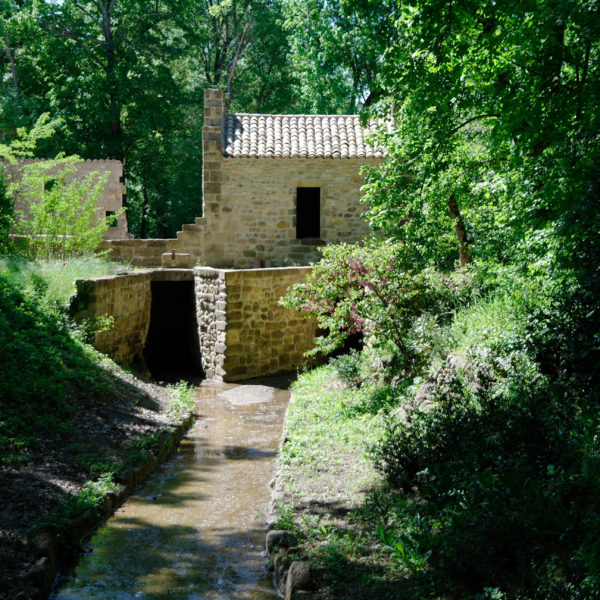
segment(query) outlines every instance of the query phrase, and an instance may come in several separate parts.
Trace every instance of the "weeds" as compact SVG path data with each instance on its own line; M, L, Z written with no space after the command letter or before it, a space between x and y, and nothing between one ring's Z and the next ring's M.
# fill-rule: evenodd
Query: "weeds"
M195 387L183 380L175 384L167 386L171 392L171 399L168 412L170 418L174 420L179 420L192 411L195 403Z

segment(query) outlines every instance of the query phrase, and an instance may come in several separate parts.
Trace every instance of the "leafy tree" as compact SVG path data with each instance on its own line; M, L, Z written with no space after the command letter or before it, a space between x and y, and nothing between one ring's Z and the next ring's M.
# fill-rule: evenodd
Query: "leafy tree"
M404 244L377 244L373 246L349 245L340 244L323 248L323 259L316 264L304 283L295 285L283 299L284 306L304 312L308 317L316 317L321 335L317 338L313 354L319 351L327 354L343 346L348 337L359 333L369 338L371 346L381 346L389 342L395 347L397 375L413 376L428 364L433 349L432 340L439 332L440 326L447 321L453 310L465 302L471 292L471 282L460 274L450 277L445 277L431 269L411 269L411 256Z
M5 183L7 167L16 164L18 158L27 158L32 156L36 146L40 141L48 138L53 134L58 123L58 120L50 120L49 115L44 114L37 121L33 128L28 131L23 128L17 129L15 139L9 144L0 144L0 160L2 164L0 171L0 255L10 254L13 250L10 238L11 230L15 223L14 214L14 198L7 188Z
M322 113L345 113L354 114L365 103L370 103L380 92L377 76L386 38L372 35L373 27L383 16L376 3L362 3L359 11L347 0L326 1L322 0L286 0L284 4L285 28L291 40L291 59L298 82L295 86L297 101L303 111Z
M451 245L461 250L461 264L468 261L463 251L508 261L521 246L523 254L547 251L549 238L540 233L552 226L562 242L571 246L577 240L590 239L581 221L597 220L593 206L599 194L595 171L600 115L597 102L599 87L599 16L596 4L562 1L483 3L422 0L410 2L382 2L386 22L374 23L373 37L394 31L382 65L382 86L387 92L376 112L395 114L397 128L387 140L389 158L382 172L372 177L368 192L371 222L386 234L412 241L418 254L441 265L451 262ZM352 2L358 11L370 11L370 3ZM462 240L451 231L464 225Z
M0 174L0 256L8 254L11 248L10 239L10 230L14 221L13 212L13 205L9 196L8 196L3 176Z
M36 162L23 165L18 182L9 186L9 191L14 199L18 199L25 208L18 213L15 232L28 237L28 249L34 257L46 259L57 258L63 259L93 254L103 238L104 233L117 220L118 214L106 219L98 215L99 202L108 176L94 172L81 179L76 178L78 156L60 159Z

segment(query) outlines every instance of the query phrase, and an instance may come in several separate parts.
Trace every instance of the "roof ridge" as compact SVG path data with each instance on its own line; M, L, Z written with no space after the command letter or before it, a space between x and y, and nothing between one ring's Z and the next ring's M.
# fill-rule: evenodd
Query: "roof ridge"
M384 150L376 143L368 143L370 133L381 123L380 118L363 125L359 115L325 115L253 113L229 113L223 116L222 127L223 156L238 158L320 158L325 159L336 158L383 158Z
M223 117L232 116L265 117L314 117L341 118L353 117L359 118L362 116L358 114L323 114L301 113L255 113L233 112L228 112L223 115Z

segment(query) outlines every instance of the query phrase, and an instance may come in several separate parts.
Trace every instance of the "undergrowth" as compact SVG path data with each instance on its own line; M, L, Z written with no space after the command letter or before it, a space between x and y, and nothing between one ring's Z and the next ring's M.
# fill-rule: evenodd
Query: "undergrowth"
M383 344L372 348L366 338L365 349L332 359L330 365L302 375L294 390L282 456L282 474L290 495L280 508L280 527L293 528L302 539L300 554L310 559L319 577L322 595L328 598L460 598L464 600L592 600L600 597L600 555L596 541L600 532L600 402L587 370L577 362L577 352L568 353L572 340L585 338L577 327L582 309L571 281L541 287L538 281L512 279L511 284L492 290L457 310L440 328L429 354L429 368L398 379L393 357ZM332 516L333 506L324 511L311 478L349 451L355 456L369 457L379 473L359 502L341 516Z
M0 406L2 417L0 424L0 454L2 462L8 463L26 460L28 450L34 449L39 442L38 435L48 431L58 432L66 426L65 420L75 408L71 398L77 391L85 395L110 392L113 384L105 371L97 366L102 357L91 347L85 344L75 336L66 317L40 299L36 292L30 292L4 276L0 276L0 363L2 367L2 376L0 380Z

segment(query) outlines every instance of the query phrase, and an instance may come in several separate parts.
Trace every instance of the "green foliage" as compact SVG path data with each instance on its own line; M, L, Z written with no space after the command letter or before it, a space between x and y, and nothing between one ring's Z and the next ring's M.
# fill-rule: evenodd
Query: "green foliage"
M376 39L370 35L372 21L377 8L365 15L353 9L350 2L344 1L328 2L321 0L286 0L284 4L285 30L290 40L291 48L290 58L295 76L292 85L302 112L322 114L354 114L378 86L377 76L384 47L384 38Z
M111 389L107 376L96 364L98 356L92 348L81 343L74 335L66 318L55 302L46 302L45 297L48 287L44 279L34 273L25 278L27 285L21 285L22 273L8 272L3 268L0 274L0 363L3 367L0 382L0 443L2 462L25 461L28 453L39 445L39 435L54 433L68 435L65 419L71 414L74 408L70 401L70 393L75 390L84 390L88 393L101 393Z
M159 448L162 437L160 431L152 434L141 436L127 440L124 444L127 454L124 461L124 466L138 465L144 461Z
M101 257L93 256L65 260L33 261L18 257L8 257L0 260L0 276L15 286L23 290L26 295L35 298L47 307L61 307L61 310L67 306L71 297L76 290L75 283L76 279L91 278L120 273L132 269L129 265L116 263Z
M430 269L418 271L411 268L411 258L402 244L378 244L372 247L355 245L330 246L323 249L323 259L315 265L305 284L295 285L283 300L285 306L303 311L309 316L316 317L320 328L328 334L317 339L316 351L330 352L340 347L348 336L355 334L368 334L376 345L389 340L394 344L402 363L399 367L408 373L419 370L433 350L431 342L436 331L452 312L469 294L470 287L468 278L461 274L446 277Z
M11 246L9 234L14 221L13 204L7 192L2 174L0 174L0 256L4 256L10 252Z
M47 112L40 115L30 127L17 127L14 134L8 143L0 143L0 158L12 164L16 163L17 159L22 158L32 158L35 154L35 152L44 141L52 138L61 123L61 119L50 119L50 113Z
M65 259L93 254L102 240L105 232L116 222L119 214L114 214L110 218L98 217L99 203L108 175L101 176L97 173L91 173L81 180L76 178L77 169L74 165L78 157L39 162L23 165L20 181L8 187L16 202L25 207L20 211L15 229L16 233L28 237L28 250L34 257L44 259L58 258Z
M54 525L59 528L63 526L64 522L87 517L99 508L105 500L106 495L116 489L112 473L104 473L95 480L86 482L78 495L70 497L68 500L58 505L50 516L45 519L42 524L47 524Z
M331 360L330 363L335 370L340 380L348 387L360 387L363 380L363 376L361 372L361 365L362 363L360 355L356 350L352 349L348 353Z
M434 406L411 412L409 420L393 421L373 451L375 462L392 489L402 489L402 502L394 502L385 512L390 547L405 535L407 524L419 516L419 526L412 537L419 548L431 551L425 576L435 583L436 594L453 594L474 598L486 588L501 590L509 598L559 597L564 598L595 597L600 563L591 538L596 534L587 526L600 518L596 501L598 440L592 441L598 426L598 396L578 389L571 371L565 386L555 371L546 372L548 333L545 322L531 309L552 306L546 297L529 295L526 284L509 296L494 296L461 313L449 327L455 342L471 363L487 371L490 377L475 388L457 374L446 386L438 386ZM565 346L565 339L551 342ZM476 548L477 552L465 552L465 548ZM409 568L416 575L421 568Z
M196 395L195 387L183 380L175 384L167 386L171 392L171 398L168 413L172 419L177 420L182 418L192 411L195 403Z
M582 219L598 224L593 207L598 195L594 144L600 125L597 99L600 84L598 34L600 23L597 8L586 2L483 2L474 7L469 1L446 3L435 0L415 0L401 4L381 2L380 20L374 21L374 38L384 36L389 42L381 69L384 94L374 114L393 113L397 123L390 135L382 135L389 153L382 171L373 175L367 187L371 221L377 229L413 245L415 253L436 264L450 264L455 257L457 243L451 228L458 220L450 215L447 203L451 197L457 202L474 256L507 262L519 254L522 260L532 260L551 249L554 236L544 235L551 223L565 250L582 249L588 238ZM363 15L372 10L371 3L350 2Z

